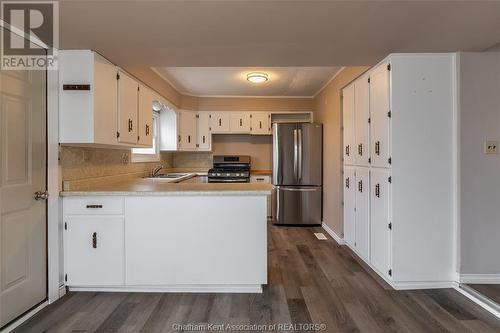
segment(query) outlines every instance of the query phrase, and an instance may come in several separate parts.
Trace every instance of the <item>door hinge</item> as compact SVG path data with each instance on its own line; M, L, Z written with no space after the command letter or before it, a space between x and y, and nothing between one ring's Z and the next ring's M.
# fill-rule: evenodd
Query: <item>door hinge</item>
M209 118L211 119L211 114L209 114Z
M117 131L116 133L116 137L119 138L120 136L120 132Z
M66 274L65 274L65 281L66 283L68 279L68 275Z
M371 122L371 118L369 116L368 121L369 125Z
M199 114L197 114L196 117L197 118L199 119Z
M120 78L120 74L117 73L116 78L118 81Z
M252 114L250 114L250 118L252 118Z
M196 147L199 148L199 144L196 144Z
M372 82L371 81L370 78L367 79L368 83Z
M391 183L392 183L392 176L389 176L388 178L388 182Z
M392 269L389 269L388 273L390 277L391 275L392 277Z
M137 141L141 140L140 139L140 136L137 136Z
M391 64L389 64L391 63L387 64L387 70L390 71L391 69Z
M138 91L140 91L140 87L138 85L137 90Z
M65 222L64 225L64 229L67 230L67 222Z
M371 158L368 158L368 163L371 164Z
M211 127L209 127L209 131L211 131Z
M392 114L393 113L389 110L387 114L388 118L391 118Z
M389 223L388 226L389 229L392 230L392 223Z
M390 156L388 159L388 163L391 164L392 164L392 159Z

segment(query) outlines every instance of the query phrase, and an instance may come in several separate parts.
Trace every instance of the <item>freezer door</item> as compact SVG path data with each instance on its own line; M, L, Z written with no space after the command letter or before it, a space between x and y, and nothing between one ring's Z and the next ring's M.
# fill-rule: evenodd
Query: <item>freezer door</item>
M297 141L298 145L297 164L297 175L298 185L319 186L323 185L322 184L322 124L312 123L304 123L298 125Z
M274 224L299 225L320 225L322 217L321 216L322 188L313 186L277 186L275 193L276 197L274 201Z
M278 185L297 185L298 157L298 135L297 124L278 124L276 122L273 126L273 184Z

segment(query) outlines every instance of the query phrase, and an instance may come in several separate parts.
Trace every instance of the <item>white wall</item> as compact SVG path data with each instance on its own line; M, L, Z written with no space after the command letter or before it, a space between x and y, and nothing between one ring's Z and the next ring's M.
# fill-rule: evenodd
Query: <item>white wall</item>
M460 172L459 179L460 183L459 240L459 273L464 274L500 274L500 155L484 155L484 140L500 140L500 48L494 48L490 52L474 53L461 53L459 65L459 95L460 139L459 164Z

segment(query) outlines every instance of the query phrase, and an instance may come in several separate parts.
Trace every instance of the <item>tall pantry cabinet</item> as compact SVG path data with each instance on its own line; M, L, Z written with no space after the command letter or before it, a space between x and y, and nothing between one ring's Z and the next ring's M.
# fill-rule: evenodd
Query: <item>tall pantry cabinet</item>
M450 286L453 280L453 255L454 131L455 111L455 54L393 54L343 89L344 141L344 239L347 245L367 263L383 278L396 289L436 288ZM354 155L352 147L356 147Z

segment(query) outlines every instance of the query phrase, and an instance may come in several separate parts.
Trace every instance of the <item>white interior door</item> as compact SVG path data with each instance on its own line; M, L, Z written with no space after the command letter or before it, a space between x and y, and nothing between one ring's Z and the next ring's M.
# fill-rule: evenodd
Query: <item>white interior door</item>
M361 166L369 166L370 151L369 138L369 119L370 115L369 108L369 87L368 76L363 76L354 83L355 89L355 101L354 106L355 112L355 133L356 151L355 155L356 165Z
M0 73L0 212L0 327L4 326L15 318L46 299L47 293L46 240L46 199L34 200L34 192L46 190L46 72L37 70L8 70Z
M389 137L390 129L390 92L388 63L383 63L373 70L370 76L370 89L369 93L370 99L370 108L371 126L370 133L371 137L372 161L372 166L377 167L389 167L390 149L390 141Z
M355 192L356 208L355 219L356 223L355 230L355 247L359 255L366 260L369 258L369 248L370 216L370 196L369 198L370 184L369 169L364 167L356 167L356 188Z
M344 169L344 239L351 247L355 247L355 195L356 195L355 191L356 187L355 168L347 165Z
M371 173L371 214L371 262L380 273L387 276L390 268L390 231L389 227L390 219L389 214L390 192L389 179L390 173L390 169L380 169L372 168Z
M354 93L354 85L352 84L347 87L343 89L343 128L344 150L343 154L344 156L344 164L350 165L354 165L355 161L355 134Z

